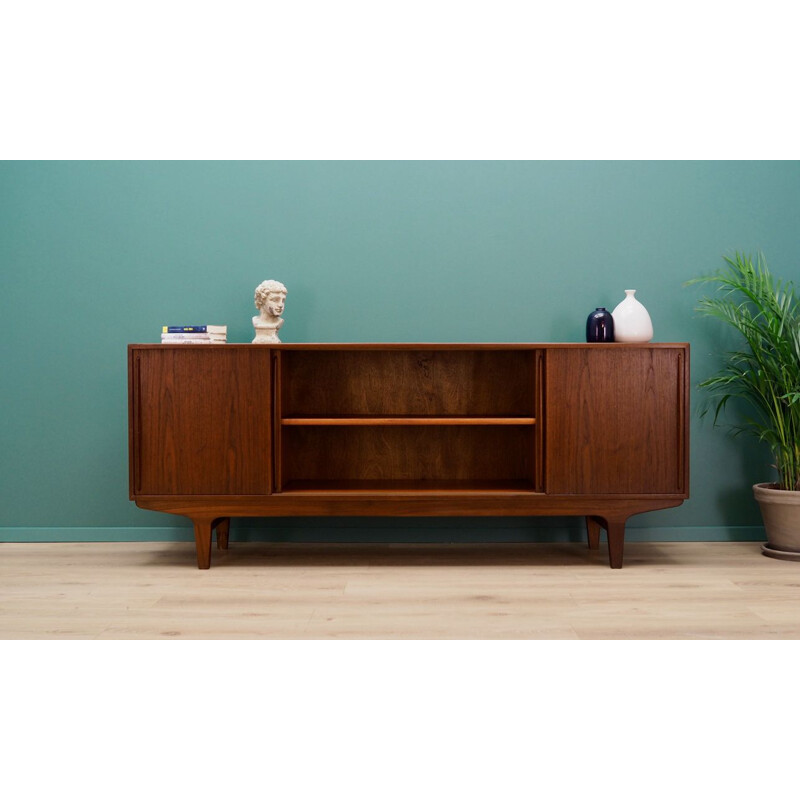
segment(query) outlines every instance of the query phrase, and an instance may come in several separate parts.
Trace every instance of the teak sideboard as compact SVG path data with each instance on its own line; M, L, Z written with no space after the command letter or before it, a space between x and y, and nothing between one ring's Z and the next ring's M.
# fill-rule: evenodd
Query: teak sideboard
M128 345L130 497L139 507L183 515L193 520L199 568L210 567L212 531L216 530L218 548L227 548L231 516L484 516L577 515L586 517L589 547L598 548L601 528L607 531L610 567L622 567L625 524L630 515L680 505L688 496L688 418L689 346L685 344L418 344Z

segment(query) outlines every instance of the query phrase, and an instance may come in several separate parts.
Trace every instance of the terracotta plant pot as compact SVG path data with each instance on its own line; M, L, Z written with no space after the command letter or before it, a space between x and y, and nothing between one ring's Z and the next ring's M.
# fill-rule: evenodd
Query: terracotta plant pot
M800 561L800 491L790 491L777 488L777 483L762 483L753 485L754 495L760 506L769 544L764 549L764 555Z

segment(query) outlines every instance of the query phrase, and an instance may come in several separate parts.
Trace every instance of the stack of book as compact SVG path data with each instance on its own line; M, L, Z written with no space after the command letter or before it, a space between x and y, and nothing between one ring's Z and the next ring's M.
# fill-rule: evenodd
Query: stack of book
M162 326L161 342L167 344L225 344L227 339L227 325L190 325L188 326Z

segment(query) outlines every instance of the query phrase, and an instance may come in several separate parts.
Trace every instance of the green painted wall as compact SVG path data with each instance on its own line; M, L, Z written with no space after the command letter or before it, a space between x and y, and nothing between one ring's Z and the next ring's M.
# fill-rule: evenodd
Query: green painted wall
M800 282L797 239L800 216L800 162L266 162L45 163L0 163L0 266L2 270L0 536L3 540L187 538L189 531L180 519L137 509L127 498L126 343L156 341L163 323L226 322L231 342L250 341L253 287L266 277L282 280L289 290L283 341L582 341L586 316L597 304L611 308L633 287L652 315L657 341L691 341L694 383L711 370L724 341L720 331L692 314L700 290L681 288L688 278L717 269L725 252L763 250L774 271ZM682 507L632 519L631 539L757 539L763 535L749 484L772 477L767 453L751 443L734 439L693 416L691 498ZM249 520L233 525L238 538L388 540L434 539L475 541L578 538L580 529L573 520L494 520Z

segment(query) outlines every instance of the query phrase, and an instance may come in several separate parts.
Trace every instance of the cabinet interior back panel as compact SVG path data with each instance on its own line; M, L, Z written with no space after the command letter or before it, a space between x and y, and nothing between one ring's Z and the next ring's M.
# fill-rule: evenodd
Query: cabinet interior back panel
M481 351L381 350L355 351L282 351L282 416L287 417L381 416L400 415L445 416L533 416L535 407L534 351Z
M523 481L533 484L533 428L529 426L370 426L360 427L319 426L297 427L282 431L283 481L399 481L469 481L487 483L499 481Z

